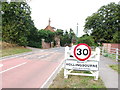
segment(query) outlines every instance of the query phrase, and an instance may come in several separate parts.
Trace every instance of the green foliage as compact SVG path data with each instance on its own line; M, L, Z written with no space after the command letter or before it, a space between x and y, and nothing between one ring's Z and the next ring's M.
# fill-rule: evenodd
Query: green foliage
M38 33L39 39L44 39L46 40L44 41L49 43L53 41L54 42L55 33L50 31L51 30L39 30Z
M87 34L85 35L81 36L83 37L78 38L78 45L80 43L84 43L89 45L90 46L96 46L98 44L96 43L95 42L92 36L90 36Z
M76 37L72 29L70 29L69 33L68 31L64 31L66 32L60 37L60 42L61 46L66 46L66 45L70 46L70 45Z
M62 46L69 45L71 42L71 38L69 36L68 32L66 30L65 35L64 33L60 40L61 47Z
M111 68L119 73L120 73L119 64L115 64L117 65L109 65L110 68L111 66Z
M31 14L30 8L26 2L12 2L8 3L6 2L2 2L2 36L4 41L11 43L15 43L21 45L26 46L28 42L27 37L30 33L31 28L34 27L34 24L32 20L31 19L30 13Z
M28 39L28 46L37 48L41 48L41 38L39 37L37 28L34 26L32 28L31 26L30 33L27 37Z
M22 47L14 46L16 47L9 47L2 49L2 55L0 57L8 56L11 55L23 53L32 51L33 50Z
M93 13L93 15L86 18L86 22L84 28L85 26L84 30L86 33L90 33L91 31L91 34L95 40L95 42L109 42L120 43L120 39L119 41L114 39L117 37L117 34L114 33L119 32L120 32L119 30L120 26L120 6L119 4L111 3L110 4L103 6L95 13Z
M55 33L56 36L63 36L63 30L59 29L57 29Z
M113 39L110 41L113 43L120 43L120 31L116 31L113 35Z

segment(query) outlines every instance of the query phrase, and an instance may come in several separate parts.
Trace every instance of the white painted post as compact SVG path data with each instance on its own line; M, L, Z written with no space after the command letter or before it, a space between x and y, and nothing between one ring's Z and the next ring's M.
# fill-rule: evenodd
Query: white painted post
M65 48L65 55L64 68L64 78L68 78L67 72L69 71L65 68L66 60L68 59L68 55L69 47L67 45Z
M100 48L96 47L95 52L96 50L97 55L96 56L97 61L100 61ZM95 71L95 75L94 80L98 80L99 76L99 71Z
M67 45L65 48L65 61L68 57L68 54L69 48Z
M100 48L98 47L96 47L95 51L97 54L96 58L98 62L99 60L100 62Z
M99 71L95 71L95 75L94 80L98 80L99 76Z
M118 53L118 48L116 48L116 61L118 61L118 55L119 51Z

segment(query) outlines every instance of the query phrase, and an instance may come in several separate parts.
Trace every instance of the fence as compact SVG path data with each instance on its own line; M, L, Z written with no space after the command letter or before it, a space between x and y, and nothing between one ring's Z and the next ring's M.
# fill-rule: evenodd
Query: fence
M85 61L83 62L78 61L74 56L73 53L74 47L71 48L67 46L66 48L65 46L65 56L64 71L64 78L68 78L68 75L76 75L89 76L93 76L94 78L94 80L98 80L99 74L99 67L100 53L100 49L98 47L94 50L96 51L92 51L90 58L89 57L85 63ZM79 66L84 64L85 66L85 64L88 65L89 64L90 65L91 64L96 65L97 68L95 69L88 67L89 68L84 67L86 68L82 68ZM90 71L91 73L92 74L80 73L74 73L71 71ZM67 65L70 65L72 66L67 67ZM75 64L73 65L70 64Z
M102 55L110 57L116 60L116 61L120 60L120 49L116 48L109 48L103 47L101 48L102 52Z
M104 47L99 47L100 49L101 55L103 55L107 57L109 57L116 60L116 61L120 60L120 49L116 48L112 48ZM93 46L90 47L92 48L90 49L95 50L95 47Z

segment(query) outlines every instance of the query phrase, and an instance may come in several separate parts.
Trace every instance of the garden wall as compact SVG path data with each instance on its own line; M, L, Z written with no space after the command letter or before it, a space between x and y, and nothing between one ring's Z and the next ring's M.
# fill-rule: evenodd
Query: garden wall
M120 44L114 43L103 43L102 46L103 44L103 48L104 46L106 50L107 50L110 54L113 49L111 48L116 48L120 49Z

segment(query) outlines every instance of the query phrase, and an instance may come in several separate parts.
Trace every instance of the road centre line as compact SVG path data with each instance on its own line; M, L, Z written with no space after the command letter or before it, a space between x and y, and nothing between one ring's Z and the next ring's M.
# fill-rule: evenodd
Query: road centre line
M43 55L37 58L42 58L47 56L48 55L50 54L46 54L44 55Z
M24 62L24 63L16 65L16 66L10 68L0 72L0 74L10 70L23 65L27 63L28 62Z

